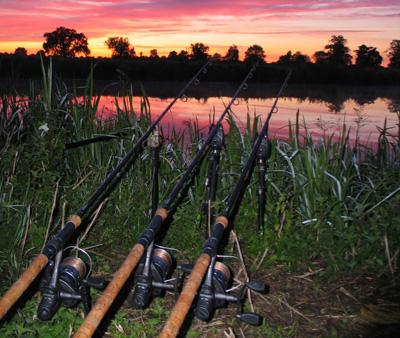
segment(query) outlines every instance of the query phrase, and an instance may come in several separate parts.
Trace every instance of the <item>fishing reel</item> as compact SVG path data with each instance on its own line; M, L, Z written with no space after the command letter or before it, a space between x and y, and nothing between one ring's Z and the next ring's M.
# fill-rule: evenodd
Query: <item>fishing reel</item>
M213 175L217 169L216 167L218 164L220 154L221 150L225 147L225 136L224 131L222 125L216 126L218 129L210 144L210 151L208 156L209 164L206 177L204 184L206 188L210 189L212 183L212 179ZM214 127L213 124L210 129Z
M91 307L90 287L100 290L104 290L107 284L104 278L91 277L92 263L91 259L85 250L74 247L68 247L63 251L59 251L54 261L50 260L45 270L40 286L40 291L42 295L42 299L38 307L37 315L40 320L45 321L51 319L61 304L68 308L77 307L81 301L86 314L90 311ZM68 256L63 259L63 252L71 248L75 249L80 253L84 254L88 260L88 262L78 255L80 254Z
M182 278L178 276L177 278L171 279L167 279L172 273L173 267L175 264L175 259L168 251L163 248L157 248L153 249L154 244L151 244L147 249L145 258L138 266L135 273L134 284L135 283L132 300L132 306L135 308L142 309L147 307L153 297L162 297L167 289L177 293L182 283Z
M258 326L262 324L263 318L259 315L253 312L243 312L243 305L247 289L260 293L267 293L269 288L266 284L258 281L253 281L243 284L240 289L239 293L234 293L232 288L230 289L232 282L232 274L230 268L220 261L216 261L214 256L208 269L207 274L200 290L194 312L196 317L197 318L203 321L209 321L212 317L216 309L225 307L229 303L235 303L237 308L236 318L241 320L248 324L255 326ZM190 273L192 269L192 265L186 265L184 268L186 273Z
M257 152L256 159L257 157L257 162L258 164L262 164L264 163L270 158L272 149L271 142L268 138L268 137L265 136L262 140Z

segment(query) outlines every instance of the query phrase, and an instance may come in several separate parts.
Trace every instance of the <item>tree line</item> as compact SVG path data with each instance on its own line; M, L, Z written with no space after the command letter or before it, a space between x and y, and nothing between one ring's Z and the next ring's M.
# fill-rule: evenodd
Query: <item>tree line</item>
M149 56L145 56L141 53L137 54L134 47L127 37L114 36L107 39L104 44L111 50L112 58L101 57L95 58L90 57L90 51L87 38L84 33L79 33L74 29L63 27L58 27L54 31L44 33L43 49L34 55L27 55L27 50L23 47L18 47L13 54L0 53L0 77L20 75L26 77L35 76L35 72L30 69L37 61L39 54L52 57L57 60L61 73L63 69L69 67L69 75L79 76L87 74L88 70L82 69L82 65L88 66L88 61L97 63L97 73L103 78L114 78L116 74L143 79L167 79L165 74L171 74L173 79L182 79L186 77L181 73L185 70L190 71L191 66L181 67L185 65L203 62L212 57L217 63L221 80L236 80L237 76L233 76L227 72L234 71L238 76L244 66L258 61L264 68L264 75L272 76L272 80L279 73L279 69L295 68L294 78L299 82L331 82L370 83L399 83L400 57L400 40L393 40L386 52L389 60L388 67L382 67L382 57L376 47L361 44L355 51L354 63L345 38L341 35L332 35L328 43L324 46L324 50L316 51L311 57L298 51L294 52L290 51L283 55L275 62L268 63L265 50L257 44L248 47L241 61L238 46L234 45L229 47L224 55L216 53L211 56L209 46L199 42L190 45L189 50L172 51L166 56L159 56L156 48L152 49Z
M61 26L50 32L44 34L43 52L49 56L75 57L80 55L89 56L91 52L88 46L88 40L84 33L79 33L74 29L63 27ZM350 50L347 46L347 40L341 35L332 35L324 50L315 52L312 57L315 63L327 63L335 65L348 66L352 64L352 57L350 54ZM213 55L208 54L209 46L199 42L190 45L190 53L184 50L178 51L171 51L166 58L174 60L185 61L194 60L199 61L203 61L211 57L217 60L232 62L239 62L239 51L237 46L233 45L229 47L225 55L217 53ZM105 45L111 50L113 58L135 58L135 57L146 58L141 54L137 56L134 48L127 37L120 37L110 37L105 41ZM361 44L355 51L356 55L355 64L361 67L377 67L381 66L383 59L376 47ZM310 57L298 51L294 53L289 51L284 55L280 56L277 62L279 64L302 64L312 62ZM254 44L245 51L244 62L253 62L257 61L262 63L266 62L266 55L264 49L260 45ZM389 68L400 68L400 40L392 40L387 53L389 60ZM27 50L23 47L19 47L15 50L15 54L22 55L27 55ZM152 59L159 58L157 49L152 49L148 58Z

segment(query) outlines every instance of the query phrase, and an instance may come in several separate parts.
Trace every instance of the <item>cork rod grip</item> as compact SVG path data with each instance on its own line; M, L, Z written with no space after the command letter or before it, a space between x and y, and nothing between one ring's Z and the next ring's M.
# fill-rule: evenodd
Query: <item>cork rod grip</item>
M171 338L177 336L182 325L200 286L209 266L211 259L209 255L202 253L198 259L175 305L171 312L169 317L160 335L160 338Z
M92 337L96 329L107 312L120 291L140 260L144 252L144 247L140 244L136 244L132 249L120 268L118 269L113 278L90 312L89 313L80 327L73 337L80 338Z
M40 254L33 260L27 269L15 283L11 287L1 299L0 302L0 319L2 319L7 312L27 289L34 280L41 272L48 262L48 258L45 254Z

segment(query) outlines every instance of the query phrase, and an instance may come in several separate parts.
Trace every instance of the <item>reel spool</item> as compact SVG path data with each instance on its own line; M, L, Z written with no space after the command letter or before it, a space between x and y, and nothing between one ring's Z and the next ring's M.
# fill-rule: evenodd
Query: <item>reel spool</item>
M214 289L216 293L225 293L231 284L231 272L228 266L221 262L217 261L215 264L213 274L213 283ZM223 307L226 305L226 301L222 299L216 299L215 304L216 307Z
M201 288L195 310L195 316L199 319L205 321L210 320L214 313L216 308L219 308L225 306L227 300L223 297L217 297L217 295L224 295L230 284L231 278L231 272L227 265L214 259L212 263L211 263L204 282Z
M152 276L154 281L160 283L164 282L164 281L171 271L172 263L173 263L173 259L170 253L164 249L159 248L155 248L153 252L151 270Z
M245 294L247 289L260 293L268 293L268 287L265 283L254 281L243 284L238 294L231 292L227 292L232 282L232 278L231 271L228 266L219 261L215 261L215 257L214 257L202 286L198 297L195 312L195 316L202 321L209 321L212 317L216 309L226 306L228 302L235 303L237 308L236 318L241 320L251 325L256 326L261 325L263 320L261 316L253 312L243 312L243 303L245 299Z
M164 294L165 290L173 290L177 287L173 284L165 282L166 278L170 275L174 261L173 257L167 250L160 248L153 249L153 251L150 259L146 259L139 264L135 274L135 284L132 301L133 308L146 308L152 297L160 297Z
M103 290L107 283L103 278L99 278L91 277L92 265L92 261L90 256L85 250L75 247L68 247L58 253L54 261L50 261L46 269L41 282L40 290L42 295L42 299L38 307L38 318L43 321L51 319L61 304L69 308L77 306L81 301L87 314L91 309L90 287ZM70 249L74 249L81 253L86 257L87 261L77 255L72 255L62 259L63 252Z
M60 292L71 294L79 294L84 280L88 277L87 273L89 272L86 264L81 258L74 256L69 256L64 259L61 263L59 269L59 274ZM69 307L73 307L79 304L79 299L73 299L63 298L62 301L64 306Z

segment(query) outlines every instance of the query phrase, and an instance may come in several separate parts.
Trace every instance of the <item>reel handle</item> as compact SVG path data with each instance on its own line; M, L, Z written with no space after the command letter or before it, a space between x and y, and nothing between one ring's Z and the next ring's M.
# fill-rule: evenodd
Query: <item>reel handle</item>
M98 290L104 290L108 284L108 281L101 277L89 277L83 282L90 287L94 288Z
M263 321L263 317L253 312L243 312L236 315L236 318L250 325L254 326L258 326L262 325Z

